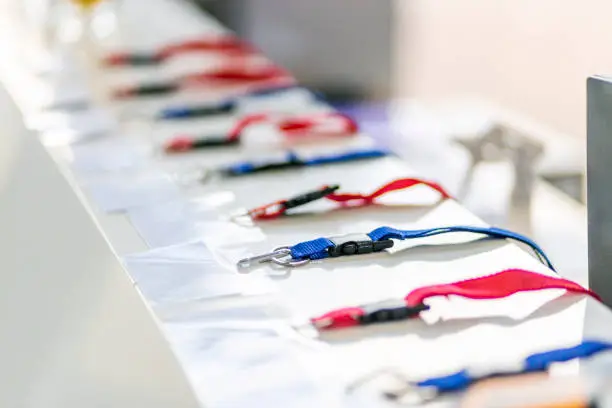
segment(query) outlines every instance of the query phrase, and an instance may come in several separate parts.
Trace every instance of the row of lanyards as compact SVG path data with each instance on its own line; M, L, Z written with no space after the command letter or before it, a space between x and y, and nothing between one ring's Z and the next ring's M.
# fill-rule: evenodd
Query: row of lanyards
M498 299L520 292L562 288L569 292L598 298L596 294L571 281L518 269L511 269L487 276L445 284L432 285L413 290L400 300L337 309L311 319L311 323L319 330L329 330L415 318L430 307L423 302L431 297L452 295L475 299ZM541 249L531 241L517 234L502 229L454 226L450 227L408 231L382 227L369 233L364 241L345 241L340 244L332 238L321 238L288 247L282 254L291 258L288 265L314 259L371 252L388 248L390 239L409 239L451 232L470 232L505 238L513 238L530 245L552 269L550 262ZM433 395L465 389L474 382L496 376L545 371L552 363L587 357L612 348L612 344L598 341L586 341L574 346L531 355L515 366L476 371L465 369L449 375L408 383L404 389L387 395L393 398L400 398L411 392ZM127 87L116 91L114 96L122 98L140 95L152 95L170 93L185 87L199 86L217 82L253 82L288 77L286 71L274 66L253 67L234 65L199 74L185 76L174 82ZM352 205L371 205L376 198L388 193L421 184L427 185L436 190L446 199L450 196L437 184L415 179L400 179L387 184L369 195L337 193L339 186L324 186L318 190L251 210L247 214L254 219L269 219L284 215L288 210L322 198L341 203L358 203ZM152 53L120 53L109 56L104 62L108 66L142 65L155 65L181 54L207 52L244 56L255 52L253 47L231 36L226 36L168 45ZM223 139L224 143L211 143L209 138L178 137L165 146L169 152L185 151L210 145L236 143L247 126L269 120L270 114L245 116ZM279 129L287 134L312 132L322 118L302 117L277 122ZM161 118L175 118L224 113L236 108L234 103L225 103L218 106L190 110L182 109L166 111ZM346 117L345 127L339 130L349 134L357 131L356 123Z
M167 153L177 153L220 146L237 145L246 129L252 126L264 123L272 122L280 133L288 137L301 137L314 135L327 137L355 135L358 131L358 125L353 119L344 114L336 112L295 115L284 115L265 113L247 115L240 119L226 135L201 137L187 136L176 136L165 144L164 149Z

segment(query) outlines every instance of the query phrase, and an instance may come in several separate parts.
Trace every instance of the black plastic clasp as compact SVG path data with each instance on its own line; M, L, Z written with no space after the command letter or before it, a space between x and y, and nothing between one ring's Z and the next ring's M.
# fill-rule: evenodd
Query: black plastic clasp
M327 249L329 257L336 257L353 255L366 254L383 251L384 250L393 247L394 243L392 240L373 241L367 234L350 234L342 236L329 238L335 245Z
M365 313L359 317L359 323L363 325L389 322L403 320L418 316L419 313L426 310L429 310L429 306L422 304L414 306L407 306L403 299L398 300L391 300L367 305L361 307Z
M212 136L203 138L194 141L192 147L195 149L200 148L219 147L230 146L239 144L239 139L230 139L225 136Z
M167 94L173 92L177 91L179 88L179 84L171 82L166 82L168 83L142 84L135 88L135 95L142 96L150 96Z
M162 62L163 60L159 55L153 54L130 54L125 60L125 65L137 67L156 65Z
M284 202L284 208L287 209L295 208L320 199L325 197L333 193L340 188L338 185L334 185L330 186L327 186L318 190L306 193L289 199Z

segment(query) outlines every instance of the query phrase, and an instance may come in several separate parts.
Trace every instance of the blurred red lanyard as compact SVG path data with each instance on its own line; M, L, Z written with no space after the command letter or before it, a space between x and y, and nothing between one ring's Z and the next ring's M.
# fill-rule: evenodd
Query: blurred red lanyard
M175 80L121 87L113 91L113 98L123 99L138 96L147 96L169 94L183 89L194 88L205 88L213 86L245 85L252 84L262 86L262 83L269 84L288 84L294 82L293 77L285 70L273 64L231 63L217 68L200 73L185 75Z
M237 143L246 129L251 126L262 123L271 122L287 137L298 137L311 135L328 136L348 136L356 134L358 130L358 125L353 119L344 114L336 112L327 112L292 116L265 113L248 115L239 120L233 128L225 135L220 137L214 136L205 137L185 136L178 136L170 140L165 146L165 151L169 153L184 152L216 146L229 145Z
M160 64L173 57L186 54L211 53L234 57L248 56L257 53L254 47L247 43L232 35L220 35L174 43L165 46L156 51L139 53L137 52L123 52L111 53L103 59L103 65L114 67L125 66L138 66L155 65Z

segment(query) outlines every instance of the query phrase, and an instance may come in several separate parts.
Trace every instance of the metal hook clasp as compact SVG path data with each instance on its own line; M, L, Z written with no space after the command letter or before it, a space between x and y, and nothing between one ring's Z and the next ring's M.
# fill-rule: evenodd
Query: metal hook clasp
M359 378L346 386L345 393L353 393L357 389L374 380L384 376L389 376L399 384L402 384L398 387L388 388L382 391L382 396L388 400L398 402L401 404L412 405L424 403L435 399L438 395L438 391L430 387L418 387L414 382L409 380L406 376L397 369L393 368L384 368L374 371Z
M310 259L306 259L294 260L291 256L291 248L287 246L274 248L274 250L268 253L247 258L238 261L237 266L239 271L245 272L245 269L249 269L257 264L271 262L277 265L288 267L296 267L304 265L310 262Z

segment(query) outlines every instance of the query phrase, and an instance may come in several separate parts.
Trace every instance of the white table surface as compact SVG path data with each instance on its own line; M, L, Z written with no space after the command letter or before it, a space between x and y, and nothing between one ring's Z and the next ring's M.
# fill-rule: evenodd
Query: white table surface
M226 406L213 396L228 383L211 385L205 360L196 346L210 332L199 326L206 310L217 310L230 316L238 305L265 305L268 316L274 318L274 329L283 335L282 340L315 385L315 389L265 389L276 373L284 374L295 367L284 360L261 372L254 382L260 393L248 394L246 398L263 406L314 406L388 406L368 392L348 397L341 390L345 383L370 370L390 365L399 366L416 378L450 372L475 362L514 360L534 352L575 343L586 337L612 338L611 316L606 308L593 300L567 296L549 303L559 292L522 294L498 301L471 301L456 299L435 299L436 314L428 313L424 320L330 333L311 339L296 333L282 318L289 314L293 320L318 314L332 308L402 295L420 286L478 276L510 268L523 268L547 274L553 274L528 254L511 243L491 240L472 242L473 237L458 236L430 238L399 253L329 260L312 264L272 278L278 294L261 297L200 301L154 306L153 311L166 333L169 343L190 379L194 392L205 406ZM483 224L480 220L453 200L438 205L412 208L365 208L314 217L293 218L262 224L260 228L237 228L230 234L220 234L208 243L219 263L230 273L235 273L232 264L243 256L317 237L353 232L365 232L382 225L405 228L459 224ZM397 157L270 175L255 176L217 186L180 188L184 201L227 190L233 198L218 210L220 214L290 196L323 184L339 183L345 191L368 191L394 178L413 175L413 171ZM121 19L125 46L152 46L218 29L217 25L180 2L168 0L126 0ZM100 230L119 256L145 251L147 247L124 214L104 214L88 195L82 195L83 203L94 215ZM263 151L279 151L283 145L253 145L249 150L196 154L170 160L148 159L148 168L184 170L196 163L210 165L232 161ZM23 89L17 85L27 79L28 72L4 68L2 82L27 112ZM49 150L73 187L82 193L83 180L73 173L65 160L71 148L54 147ZM166 138L166 132L136 131L132 127L124 129L129 139L145 145ZM252 334L244 333L234 347L248 350ZM578 365L569 362L557 372L572 372ZM234 387L246 390L248 381L237 378ZM270 271L265 266L253 273L266 278ZM5 40L0 46L6 56L10 54L9 44ZM216 126L211 119L196 126ZM584 276L568 276L584 283ZM100 178L117 178L116 173ZM418 198L432 199L425 194Z

